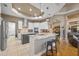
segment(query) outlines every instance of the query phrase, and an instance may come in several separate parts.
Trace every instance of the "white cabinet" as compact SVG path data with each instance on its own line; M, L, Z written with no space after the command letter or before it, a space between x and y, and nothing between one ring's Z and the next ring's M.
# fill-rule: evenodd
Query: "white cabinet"
M41 23L40 24L40 29L48 29L48 22L43 22Z
M29 23L28 26L29 29L33 29L34 27L38 27L40 29L48 29L48 22L44 22L40 23Z
M41 29L48 29L48 22L37 23L33 23L29 22L28 25L28 29L33 29L34 31L34 28L38 28L39 32L40 30Z
M32 23L28 23L28 29L33 29L34 28L34 24Z

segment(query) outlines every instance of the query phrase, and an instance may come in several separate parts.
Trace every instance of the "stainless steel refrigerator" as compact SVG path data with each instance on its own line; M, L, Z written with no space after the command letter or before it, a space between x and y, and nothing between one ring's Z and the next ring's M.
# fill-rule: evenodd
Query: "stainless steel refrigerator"
M0 19L0 51L1 49L1 17Z
M6 21L0 19L0 50L2 51L6 49L7 45L7 41L6 30Z

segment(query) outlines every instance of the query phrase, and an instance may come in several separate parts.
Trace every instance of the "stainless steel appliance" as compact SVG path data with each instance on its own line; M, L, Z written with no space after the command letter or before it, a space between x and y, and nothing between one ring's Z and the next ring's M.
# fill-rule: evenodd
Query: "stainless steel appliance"
M1 17L0 19L0 51L1 49Z
M7 40L6 37L7 39L6 34L6 21L4 21L0 19L0 50L2 51L6 49L7 45Z

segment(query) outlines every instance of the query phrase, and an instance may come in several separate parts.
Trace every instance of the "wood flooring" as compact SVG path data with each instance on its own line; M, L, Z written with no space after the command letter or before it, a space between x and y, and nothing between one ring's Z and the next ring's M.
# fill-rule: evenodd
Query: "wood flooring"
M64 41L60 42L62 43L57 43L57 53L53 52L55 53L53 54L50 52L48 52L48 56L77 56L78 54L77 48L73 47L71 44L67 43ZM41 56L46 56L46 53L45 53Z

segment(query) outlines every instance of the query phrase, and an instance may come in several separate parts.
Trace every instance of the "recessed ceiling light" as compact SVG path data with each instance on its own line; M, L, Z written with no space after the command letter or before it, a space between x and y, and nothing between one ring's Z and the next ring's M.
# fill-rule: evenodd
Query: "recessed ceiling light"
M32 9L32 8L30 8L29 10L31 13Z
M18 8L18 10L21 10L21 8Z
M42 18L42 16L39 16L39 18Z
M40 11L43 12L43 10Z

